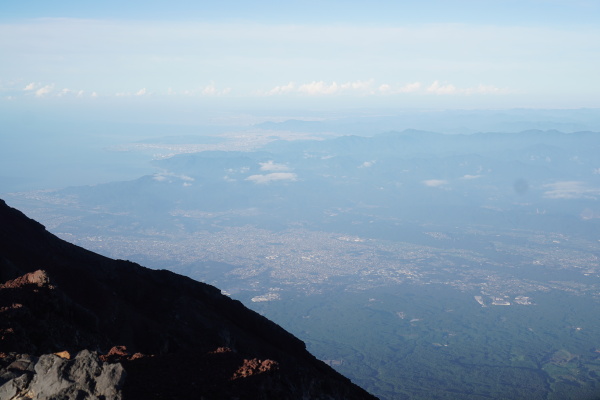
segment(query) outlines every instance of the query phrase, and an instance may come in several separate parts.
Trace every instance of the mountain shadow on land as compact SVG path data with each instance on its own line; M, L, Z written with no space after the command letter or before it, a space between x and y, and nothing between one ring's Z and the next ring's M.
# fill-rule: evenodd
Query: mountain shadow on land
M0 399L34 398L172 399L371 399L375 398L323 363L306 351L304 343L272 322L222 294L215 287L163 270L151 270L131 262L106 258L66 242L47 232L43 226L0 200Z

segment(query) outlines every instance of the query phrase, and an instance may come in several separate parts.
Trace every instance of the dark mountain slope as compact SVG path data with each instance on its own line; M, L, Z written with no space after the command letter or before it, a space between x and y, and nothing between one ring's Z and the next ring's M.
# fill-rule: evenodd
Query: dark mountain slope
M123 362L127 374L123 389L125 399L149 398L176 399L212 398L365 399L372 397L307 352L303 343L277 325L222 294L216 288L167 271L151 270L130 262L109 259L68 243L47 232L44 227L0 200L0 333L0 359L15 359L15 354L27 353L34 356L62 351L73 353L86 349L105 354L114 346L127 346L104 359Z

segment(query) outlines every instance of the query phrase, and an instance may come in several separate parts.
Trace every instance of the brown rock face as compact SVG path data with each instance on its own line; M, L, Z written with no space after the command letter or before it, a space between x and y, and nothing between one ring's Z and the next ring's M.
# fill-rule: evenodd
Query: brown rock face
M73 355L87 349L104 355L99 362L120 362L126 370L123 399L218 399L237 398L260 399L369 399L374 398L309 354L302 342L275 324L222 294L216 288L164 270L151 270L130 262L109 259L65 242L47 232L43 226L11 208L0 200L0 355L29 354L35 356L66 351Z
M271 371L274 371L278 369L278 362L271 360L259 360L255 358L251 360L244 359L242 366L236 371L231 379L233 380L247 377Z
M17 289L27 285L34 285L38 287L42 287L47 285L48 287L52 288L49 284L49 279L45 271L39 270L31 273L27 273L24 275L13 280L9 280L3 284L0 284L0 289Z

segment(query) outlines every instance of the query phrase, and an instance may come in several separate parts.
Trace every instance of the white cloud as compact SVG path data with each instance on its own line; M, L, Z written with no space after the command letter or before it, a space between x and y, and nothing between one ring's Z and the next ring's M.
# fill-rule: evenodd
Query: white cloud
M398 89L398 92L403 93L410 93L419 91L421 87L421 83L419 82L414 82L405 85Z
M427 89L427 92L436 94L440 95L445 94L456 94L458 91L456 87L454 85L450 84L444 85L440 85L439 81L435 80Z
M312 95L330 95L342 92L374 93L372 86L375 80L371 79L372 80L362 81L360 80L339 84L335 81L329 84L328 84L323 81L314 81L310 83L306 83L299 86L297 92Z
M377 161L373 160L371 161L366 161L362 163L359 167L360 168L368 168L373 166L376 162Z
M295 84L292 82L290 82L286 85L277 86L267 92L267 95L275 95L289 93L295 90Z
M201 90L201 94L205 96L216 96L229 94L232 90L231 88L226 88L220 91L212 81L210 84L206 86Z
M55 90L55 83L51 84L43 85L41 83L31 82L25 86L22 90L26 92L32 92L37 97L43 97L52 93L54 97L59 97L72 96L83 97L84 91L82 90L76 90L68 88L63 88L59 90Z
M360 80L352 82L348 82L341 85L341 89L344 90L351 90L367 92L371 92L371 86L373 85L374 81L375 80L371 79L367 81L360 81Z
M161 182L164 181L169 180L167 181L172 182L171 178L176 178L184 181L184 186L188 186L190 185L185 185L185 183L193 182L195 179L186 175L182 174L179 175L174 173L166 172L160 172L162 173L157 173L153 175L153 180Z
M43 87L37 90L36 89L35 96L38 97L42 97L52 92L54 87L54 85L47 85Z
M466 180L470 180L477 179L482 177L482 175L472 175L466 174L460 179Z
M579 181L560 181L550 184L543 185L544 187L550 189L544 192L544 197L554 199L576 199L580 198L593 199L597 199L600 194L600 188L590 188L585 182Z
M431 187L439 187L448 184L448 181L444 180L435 179L431 179L429 180L425 180L421 182L426 186Z
M57 96L62 97L67 95L73 92L73 91L67 88L63 88L57 95Z
M245 180L253 182L259 184L267 184L276 181L296 181L298 176L294 173L284 172L276 172L264 175L252 175L246 178Z
M289 169L288 165L282 164L277 164L270 160L270 161L263 163L259 163L260 165L260 170L263 171L288 171Z
M381 84L378 89L380 93L390 93L392 91L392 87L388 84Z
M418 92L421 88L422 84L419 82L413 82L397 88L395 88L389 84L383 84L379 86L378 91L381 93L387 94L410 93Z
M211 83L204 88L201 93L204 95L214 95L218 94L218 91L214 83Z
M313 82L306 84L301 85L298 90L299 92L304 93L311 95L333 94L339 91L340 87L336 82L328 85L323 80L318 82L314 81Z
M335 81L327 82L323 80L306 83L298 85L292 81L284 85L276 86L266 91L254 91L254 94L261 96L269 96L291 94L295 93L313 96L348 94L353 94L361 96L368 95L391 95L413 93L425 93L441 95L501 94L513 93L509 90L490 85L481 85L465 88L461 88L449 83L443 84L436 80L428 86L424 87L422 83L417 81L399 86L395 86L387 83L377 84L374 79L364 80L349 81L342 83ZM233 92L231 87L220 89L212 82L206 86L193 89L176 91L170 86L161 94L169 96L175 95L194 96L222 96ZM33 91L38 98L54 92L56 97L60 97L70 94L80 97L84 95L84 90L66 89L55 91L55 84L42 86L40 83L32 82L23 87L22 91ZM156 95L154 92L150 92L144 87L138 90L113 92L115 97L145 96ZM92 91L90 96L96 97L98 92Z
M309 95L331 95L343 93L347 93L368 94L372 95L379 94L401 94L422 92L439 95L460 95L483 94L500 94L509 93L509 90L496 87L492 85L485 85L481 84L475 87L461 88L449 83L443 84L437 79L427 87L423 89L423 84L417 81L406 84L402 86L396 86L386 83L376 85L374 79L363 81L360 80L347 82L339 84L335 81L328 83L324 81L315 81L297 86L292 82L288 83L287 85L277 86L266 92L258 92L268 95L277 95L291 93L301 93Z

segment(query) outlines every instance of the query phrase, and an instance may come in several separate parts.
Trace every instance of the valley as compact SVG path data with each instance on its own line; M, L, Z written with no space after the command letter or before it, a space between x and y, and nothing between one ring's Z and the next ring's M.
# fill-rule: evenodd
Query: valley
M179 154L152 161L160 171L134 180L52 190L7 193L6 200L40 222L62 239L112 258L131 260L154 269L167 269L218 287L222 292L271 319L306 342L309 351L381 399L447 399L520 398L552 400L593 398L600 389L599 324L595 316L600 308L600 244L597 194L600 183L595 154L600 145L595 134L528 131L517 134L446 135L408 131L364 137L346 136L305 140L273 140L253 150L210 150Z

